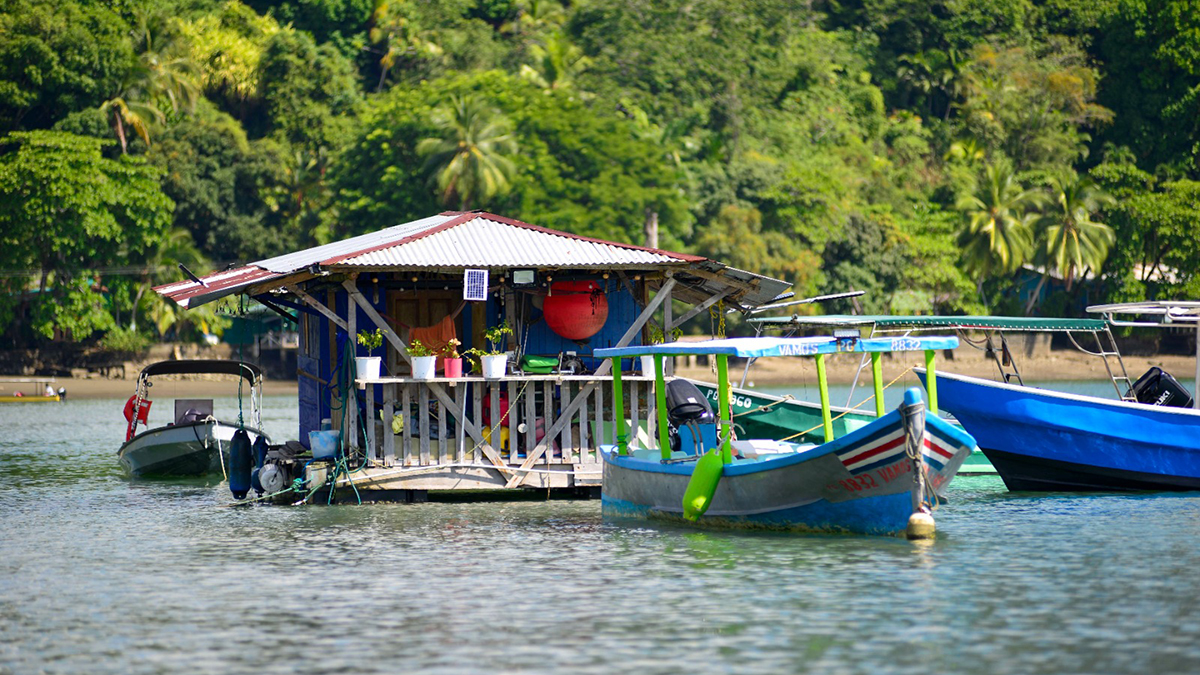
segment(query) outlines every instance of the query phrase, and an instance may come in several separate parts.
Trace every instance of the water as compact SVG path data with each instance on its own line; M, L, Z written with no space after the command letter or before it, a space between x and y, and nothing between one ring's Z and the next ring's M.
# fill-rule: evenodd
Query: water
M129 482L120 476L114 454L122 434L121 400L0 406L0 514L0 673L622 673L1186 673L1200 671L1200 496L1019 495L1008 493L996 477L960 478L950 489L951 502L936 513L941 536L928 545L881 537L756 534L620 525L601 520L598 501L231 508L227 489L190 482ZM266 428L282 438L295 436L294 398L267 398Z

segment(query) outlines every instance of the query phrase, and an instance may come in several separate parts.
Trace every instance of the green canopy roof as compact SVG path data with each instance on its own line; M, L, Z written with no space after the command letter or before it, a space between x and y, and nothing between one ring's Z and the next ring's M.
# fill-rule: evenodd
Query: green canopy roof
M1103 331L1106 325L1102 319L1072 319L1029 317L971 316L904 316L882 315L837 315L805 316L793 315L789 317L775 317L753 318L748 321L775 328L808 326L825 328L842 326L847 327L873 326L877 328L899 328L976 329L1006 331L1052 332L1073 331Z

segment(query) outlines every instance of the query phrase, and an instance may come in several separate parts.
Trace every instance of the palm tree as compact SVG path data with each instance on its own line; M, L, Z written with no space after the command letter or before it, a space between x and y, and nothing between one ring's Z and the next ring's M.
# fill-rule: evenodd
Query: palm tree
M437 186L442 204L449 205L457 200L461 210L468 210L470 206L507 192L516 167L508 156L517 153L517 144L510 132L508 120L484 102L468 96L452 98L450 106L435 112L433 123L442 132L441 137L425 138L417 144L417 152L426 158L425 167L430 173L430 183Z
M532 45L529 51L534 60L534 65L523 64L520 71L521 77L533 83L545 92L574 90L577 77L590 66L591 60L559 30L547 37L544 45Z
M149 146L151 125L165 122L166 116L158 105L165 101L176 112L193 110L200 93L198 78L199 70L183 49L182 43L173 38L170 18L162 14L140 13L133 36L138 55L137 61L126 76L119 93L101 105L100 110L113 126L123 152L127 152L128 129L133 131Z
M1011 166L1006 162L999 162L986 167L983 181L972 194L964 194L955 205L966 217L966 225L959 235L959 242L967 271L975 274L980 288L984 279L994 275L1014 272L1028 260L1033 250L1032 225L1035 214L1027 212L1041 199L1039 193L1023 188L1017 180Z
M1091 219L1104 205L1114 202L1113 197L1100 189L1088 178L1081 179L1074 171L1051 177L1049 184L1050 198L1046 210L1038 220L1039 232L1038 254L1044 259L1045 271L1026 307L1026 314L1031 311L1049 274L1056 271L1063 275L1068 292L1077 272L1084 269L1098 270L1107 257L1110 248L1115 241L1115 235L1111 227Z

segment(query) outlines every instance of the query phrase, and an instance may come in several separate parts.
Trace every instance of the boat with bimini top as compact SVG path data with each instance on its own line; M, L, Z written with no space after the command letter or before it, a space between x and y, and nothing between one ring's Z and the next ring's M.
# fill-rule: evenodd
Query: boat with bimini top
M245 362L214 360L181 360L154 363L146 367L139 375L134 393L125 404L126 438L117 454L122 468L134 478L226 476L232 459L241 455L242 444L248 458L251 446L260 446L264 453L269 439L261 430L262 371L256 366ZM249 385L249 426L243 424L239 410L239 420L232 422L213 417L213 399L176 399L172 422L137 433L139 424L149 427L150 393L153 377L169 375L209 375L214 374L235 375Z
M979 441L981 449L1011 491L1115 491L1200 489L1200 410L1195 409L1200 397L1194 397L1169 374L1154 366L1135 381L1129 378L1110 326L1200 326L1200 302L1165 301L1089 306L1088 311L1102 314L1105 319L945 316L838 316L765 319L760 321L813 327L852 326L869 328L874 335L915 335L927 330L983 333L977 345L996 362L999 381L944 372L936 373L937 386L946 399L945 409ZM1117 393L1114 399L1054 391L1026 385L1008 338L1024 333L1053 333L1065 335L1078 350L1101 359ZM1156 321L1118 319L1124 315L1154 316ZM1094 341L1094 350L1083 347L1081 339ZM918 369L918 376L931 381L934 376Z
M830 337L774 338L736 338L595 350L596 355L613 359L614 406L622 407L620 358L653 355L655 363L659 448L630 449L625 427L618 419L617 445L603 448L602 510L607 517L675 520L709 526L895 535L907 530L910 536L932 535L931 511L975 444L970 435L928 412L919 388L907 390L904 404L890 413L882 410L882 396L877 397L878 417L843 436L835 437L825 374L825 358L832 353L951 350L959 345L956 337L866 338L847 336ZM821 443L791 443L770 439L735 439L731 414L728 357L798 356L815 358L821 393L822 433ZM664 357L693 354L714 355L718 371L718 417L714 419L705 397L686 380L664 381L662 363ZM936 388L930 390L930 410L936 413Z

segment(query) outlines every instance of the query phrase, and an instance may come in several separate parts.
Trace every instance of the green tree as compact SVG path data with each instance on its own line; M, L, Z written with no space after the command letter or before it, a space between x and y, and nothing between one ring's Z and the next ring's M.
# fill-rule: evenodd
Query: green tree
M984 170L983 179L972 193L962 195L955 206L964 218L964 226L958 237L966 270L975 275L978 285L991 276L1014 272L1028 260L1033 251L1032 221L1037 216L1029 210L1039 202L1039 194L1034 190L1023 188L1008 162L999 161L990 165Z
M97 107L118 88L132 65L133 54L128 25L117 14L100 3L80 3L69 0L10 0L0 12L0 130L46 129L73 112Z
M421 140L416 151L426 158L425 167L430 173L430 183L437 186L442 203L448 205L457 203L461 210L468 210L471 206L505 194L510 189L515 166L509 156L518 152L508 119L478 97L458 96L451 99L449 106L435 111L434 124L440 135Z
M8 293L20 303L5 333L13 344L27 344L36 338L23 318L32 315L37 337L53 337L55 328L64 329L76 340L87 338L93 329L111 328L111 316L105 321L92 312L78 313L81 293L88 293L89 270L121 262L122 255L140 256L162 236L170 222L172 203L159 188L161 171L136 158L105 159L100 152L104 141L52 131L13 132L0 141L0 252L0 269L28 271L37 280L31 284L19 276L15 282L6 281Z

